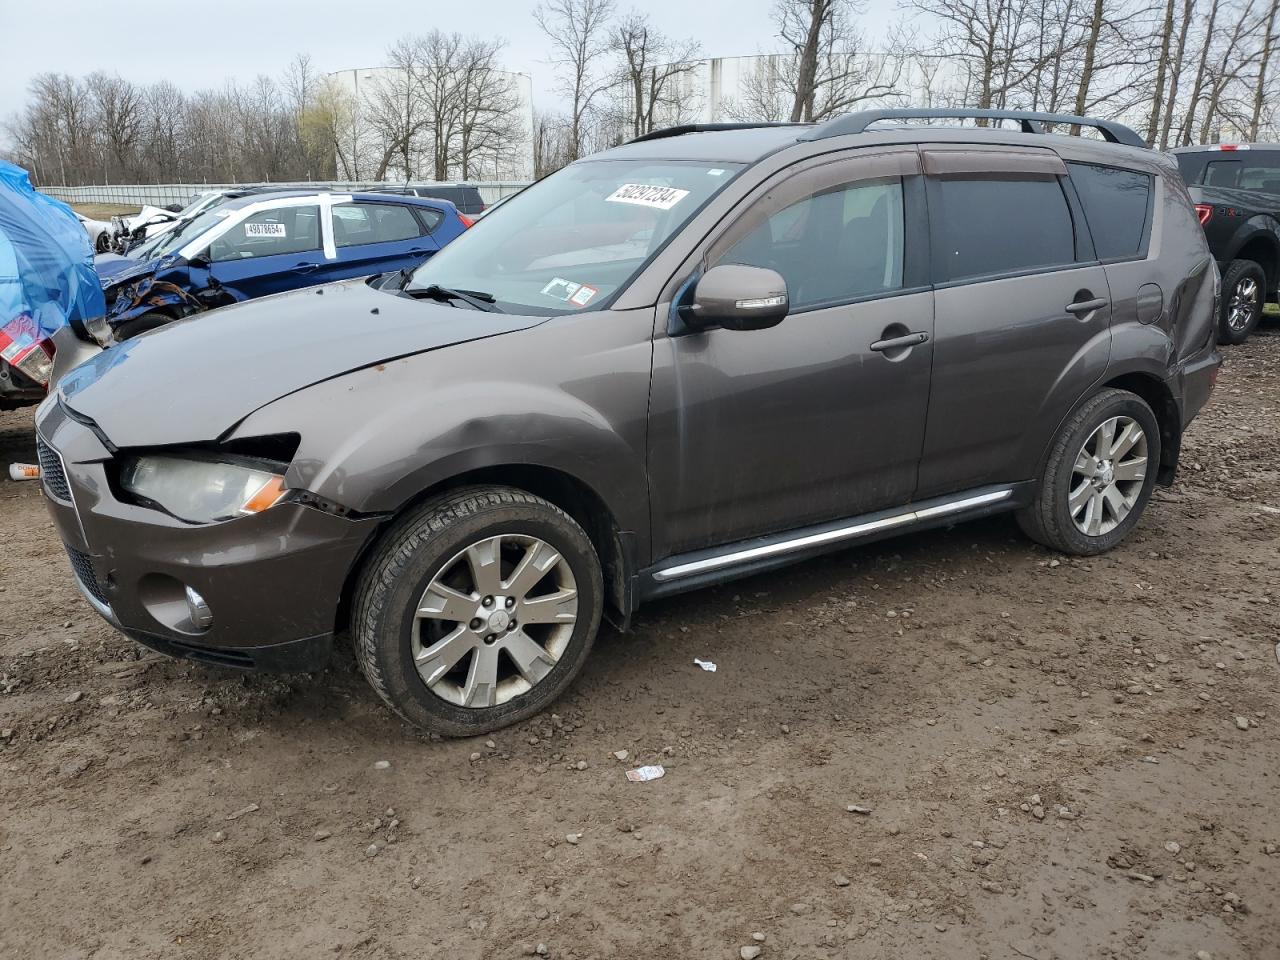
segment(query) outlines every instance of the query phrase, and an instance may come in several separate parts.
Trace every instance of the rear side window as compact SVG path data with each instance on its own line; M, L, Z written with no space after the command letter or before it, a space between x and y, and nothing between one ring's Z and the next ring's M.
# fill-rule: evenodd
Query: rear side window
M335 205L333 209L334 245L339 248L367 244L407 240L419 236L423 230L409 208L399 204L365 203L355 202Z
M1205 185L1256 191L1280 195L1280 154L1247 152L1235 154L1243 159L1217 160L1208 162L1204 181Z
M1057 178L1024 178L1009 176L978 178L946 177L935 181L938 203L931 203L931 217L934 223L935 254L943 280L957 280L1014 273L1074 263L1075 259L1074 231L1070 210Z
M1079 196L1093 239L1097 255L1102 261L1145 256L1146 241L1152 183L1151 175L1128 170L1082 163L1067 163L1071 178Z

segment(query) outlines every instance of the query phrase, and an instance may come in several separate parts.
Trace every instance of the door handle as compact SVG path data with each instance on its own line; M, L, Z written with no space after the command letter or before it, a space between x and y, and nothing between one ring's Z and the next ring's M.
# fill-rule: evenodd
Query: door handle
M292 272L305 274L306 273L310 273L318 269L318 264L310 263L301 263L296 266Z
M1066 311L1078 317L1085 314L1098 310L1108 305L1109 301L1104 298L1096 298L1092 299L1074 302L1066 306Z
M925 343L929 340L929 333L921 331L909 333L901 336L875 341L869 346L872 351L883 353L908 348Z

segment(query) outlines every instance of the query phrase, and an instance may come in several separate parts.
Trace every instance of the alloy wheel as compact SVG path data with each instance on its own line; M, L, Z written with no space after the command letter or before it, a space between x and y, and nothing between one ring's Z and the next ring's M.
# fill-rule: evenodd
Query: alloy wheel
M1227 323L1230 328L1237 331L1246 329L1257 312L1259 304L1259 287L1255 277L1245 276L1236 284L1229 301Z
M506 534L479 540L456 553L433 577L418 603L413 626L412 653L419 676L433 693L456 706L475 708L495 707L529 691L550 673L568 646L577 622L578 595L576 581L567 561L548 543L534 536Z
M1100 536L1112 531L1129 516L1140 497L1147 470L1148 441L1142 426L1129 416L1116 416L1106 420L1091 433L1077 456L1072 470L1069 506L1072 520L1078 530L1088 536Z

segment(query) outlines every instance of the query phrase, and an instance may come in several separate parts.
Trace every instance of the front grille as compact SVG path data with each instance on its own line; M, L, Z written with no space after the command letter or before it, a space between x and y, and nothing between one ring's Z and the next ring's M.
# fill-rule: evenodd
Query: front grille
M71 495L65 472L61 458L54 449L45 442L42 437L37 436L37 450L42 479L45 487L50 496L62 502L71 502Z
M87 592L95 599L103 605L109 605L109 599L99 580L88 555L68 546L67 551L74 574Z

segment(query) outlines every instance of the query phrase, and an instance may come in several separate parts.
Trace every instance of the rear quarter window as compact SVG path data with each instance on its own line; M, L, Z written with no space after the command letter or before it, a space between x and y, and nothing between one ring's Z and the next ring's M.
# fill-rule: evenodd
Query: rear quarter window
M935 261L942 280L954 281L1009 274L1071 264L1076 260L1073 220L1058 178L1009 175L977 178L945 177L935 182L936 204L931 197L930 215L934 223Z
M1152 185L1152 175L1131 170L1069 161L1067 167L1083 208L1099 260L1114 260L1145 256L1148 239L1148 223L1150 216Z

